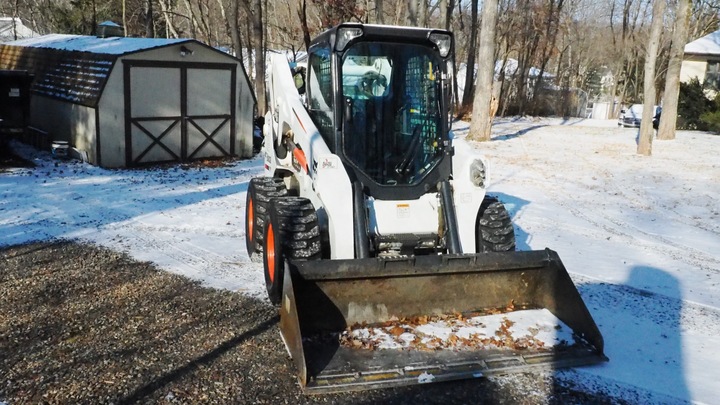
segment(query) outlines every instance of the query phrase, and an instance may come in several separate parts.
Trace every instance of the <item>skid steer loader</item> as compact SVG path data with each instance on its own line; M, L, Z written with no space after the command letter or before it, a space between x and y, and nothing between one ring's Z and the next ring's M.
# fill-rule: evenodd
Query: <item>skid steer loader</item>
M450 130L451 68L454 57L452 33L442 30L343 23L319 35L311 44L304 82L298 87L285 55L272 55L267 82L269 107L264 126L264 176L250 180L246 208L246 242L250 257L262 258L269 301L279 305L281 336L298 370L300 384L307 393L366 389L605 362L602 336L557 254L553 250L516 252L513 225L503 204L486 193L488 163L463 141L454 138ZM531 321L524 331L511 331L522 322L512 316L530 313ZM538 342L539 333L559 334L562 328L567 329L565 336ZM532 316L551 314L551 323L532 320ZM499 327L480 331L495 321Z

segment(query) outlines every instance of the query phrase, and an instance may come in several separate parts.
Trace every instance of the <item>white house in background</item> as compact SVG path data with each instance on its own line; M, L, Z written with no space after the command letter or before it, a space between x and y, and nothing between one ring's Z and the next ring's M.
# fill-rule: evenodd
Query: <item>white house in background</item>
M682 63L681 74L680 78L682 82L686 83L695 77L708 88L718 90L720 90L720 30L690 42L684 47L684 59Z
M19 18L7 17L0 17L0 43L12 41L20 39L30 38L39 36L40 35L31 29L25 26Z

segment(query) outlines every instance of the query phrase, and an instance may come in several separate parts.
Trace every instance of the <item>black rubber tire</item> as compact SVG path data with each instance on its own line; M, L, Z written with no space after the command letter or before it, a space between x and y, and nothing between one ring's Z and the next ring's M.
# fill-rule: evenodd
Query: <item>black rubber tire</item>
M476 227L476 248L478 253L487 252L495 252L514 251L516 247L515 235L513 225L509 214L504 205L492 196L486 196L483 201L479 210Z
M249 257L255 261L259 261L263 249L264 229L265 220L267 216L268 209L271 199L288 196L288 192L282 180L278 178L262 177L251 179L248 186L246 199L245 222L246 247Z
M273 199L268 208L269 212L264 230L265 234L263 260L265 280L268 297L273 304L279 304L282 298L282 294L285 264L285 260L316 260L322 257L321 237L317 214L311 202L307 198L293 196Z

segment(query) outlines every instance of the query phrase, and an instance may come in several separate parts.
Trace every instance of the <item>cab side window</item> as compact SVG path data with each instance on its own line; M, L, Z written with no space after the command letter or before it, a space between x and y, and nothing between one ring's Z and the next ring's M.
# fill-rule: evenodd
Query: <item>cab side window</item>
M309 57L308 76L308 101L309 113L317 128L331 151L335 151L334 138L333 111L334 100L332 88L331 61L331 55L330 48L326 45L322 45L317 48L313 49Z

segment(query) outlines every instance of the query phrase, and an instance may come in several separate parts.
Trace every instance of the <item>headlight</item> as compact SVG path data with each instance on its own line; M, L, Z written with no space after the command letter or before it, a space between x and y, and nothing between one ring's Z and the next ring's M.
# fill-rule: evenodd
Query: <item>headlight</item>
M437 32L434 32L429 35L429 39L434 43L435 43L442 58L446 58L449 55L452 44L452 38L449 34Z
M342 27L337 30L336 37L336 44L335 49L338 51L343 51L349 42L354 39L363 35L363 30L358 27Z
M476 159L478 160L474 160L470 166L470 179L471 183L477 187L485 188L486 173L486 169L484 164L482 160Z

